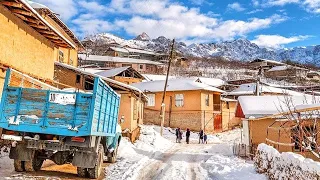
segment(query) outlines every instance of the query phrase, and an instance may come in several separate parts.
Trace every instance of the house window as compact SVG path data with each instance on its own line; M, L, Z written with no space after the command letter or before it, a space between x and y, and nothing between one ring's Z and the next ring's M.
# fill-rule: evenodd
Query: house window
M143 70L141 69L143 69L143 65L139 65L139 69Z
M209 102L210 98L209 99L209 94L206 94L205 97L205 102L206 106L209 106Z
M184 103L184 98L183 94L176 94L175 97L175 103L176 107L183 107Z
M135 98L134 100L133 114L133 119L136 120L140 119L139 118L139 116L137 104L137 100Z
M81 76L78 74L76 76L76 83L80 83Z
M229 102L226 102L227 109L230 109L230 105Z
M147 97L148 97L148 101L147 106L155 106L155 94L148 94Z
M64 62L64 55L63 51L59 50L59 54L58 61L60 62Z

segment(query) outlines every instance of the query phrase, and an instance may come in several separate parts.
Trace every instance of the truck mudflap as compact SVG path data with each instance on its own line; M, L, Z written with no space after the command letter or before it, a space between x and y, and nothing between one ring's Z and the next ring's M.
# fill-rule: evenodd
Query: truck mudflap
M79 151L74 154L74 159L73 157L72 165L83 168L94 168L96 163L97 156L98 156L96 152L89 152Z
M26 146L26 144L18 144L14 147L11 147L9 155L9 158L12 159L23 161L31 161L33 159L34 153L35 151L31 149L27 149Z

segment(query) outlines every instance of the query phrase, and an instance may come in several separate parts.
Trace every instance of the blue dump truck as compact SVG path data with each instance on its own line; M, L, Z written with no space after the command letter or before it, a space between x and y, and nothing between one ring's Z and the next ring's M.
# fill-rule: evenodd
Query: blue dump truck
M80 177L94 178L98 178L102 168L102 163L106 160L112 163L115 162L118 148L121 138L121 127L118 126L119 95L110 88L104 81L99 78L94 79L93 91L87 92L74 92L59 90L47 90L31 88L15 87L10 85L11 75L11 69L7 69L6 76L2 96L0 110L1 115L0 126L3 130L1 138L11 142L11 147L9 157L14 160L14 167L16 171L39 171L45 159L49 159L59 165L70 163L77 167L77 172Z

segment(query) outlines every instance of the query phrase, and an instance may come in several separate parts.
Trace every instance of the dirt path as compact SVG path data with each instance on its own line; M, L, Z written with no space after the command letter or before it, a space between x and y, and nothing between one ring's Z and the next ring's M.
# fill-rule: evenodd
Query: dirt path
M210 155L202 151L205 145L201 144L202 145L196 144L177 144L164 153L158 155L152 158L150 162L146 164L144 168L139 172L140 176L136 179L177 179L193 179L191 180L198 179L204 179L201 163L203 161L205 161L210 158Z
M15 180L16 179L37 180L86 180L83 178L79 178L77 175L77 171L76 167L71 165L71 164L60 165L56 165L56 164L49 160L45 161L40 171L34 172L28 172L18 173L13 171L13 167L12 166L12 170L9 174L1 176L7 179L11 179ZM100 177L99 180L105 179L104 173L102 172ZM107 167L108 165L109 164L105 163L104 162L103 167Z

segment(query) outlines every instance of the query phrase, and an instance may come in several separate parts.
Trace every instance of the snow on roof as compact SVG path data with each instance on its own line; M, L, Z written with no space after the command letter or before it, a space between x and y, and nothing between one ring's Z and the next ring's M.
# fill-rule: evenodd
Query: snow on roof
M272 68L269 70L267 70L271 72L272 71L281 71L289 69L289 66L285 65L286 66L276 66Z
M297 106L302 105L312 104L313 101L314 103L314 98L319 99L319 97L305 96L242 96L238 98L238 101L246 118L253 117L257 118L261 117L280 113L289 111L290 109L294 109L296 105Z
M142 74L142 76L144 76L147 81L155 81L164 80L166 79L166 75L162 75L148 74ZM178 77L174 76L169 76L168 79L175 79Z
M157 53L150 51L138 49L125 47L127 48L126 49L130 52L136 53L147 54L154 55Z
M228 102L237 102L237 100L228 98L221 98L221 101Z
M102 79L108 83L108 82L119 86L128 89L132 90L137 92L146 98L145 94L139 89L130 85L125 84L121 82L108 78L104 77L100 75L87 72L79 68L72 66L64 63L56 62L55 61L55 65L56 65L79 72L83 74L85 74L94 77L98 77Z
M111 47L109 48L115 51L120 52L128 53L130 52L126 49L121 47Z
M163 63L153 61L149 60L140 59L128 58L117 57L107 56L89 55L88 56L85 54L78 54L78 56L81 60L88 61L97 61L112 62L125 63L142 64L148 64L159 65L163 65Z
M86 72L88 72L94 74L104 71L105 70L100 69L90 68L79 68L82 70Z
M260 84L260 93L269 93L280 94L296 96L303 96L306 94L290 90L273 87ZM247 84L243 84L241 85L236 89L230 92L225 93L225 95L233 95L237 96L246 95L254 95L256 88L256 83L249 83Z
M282 65L286 64L284 63L273 60L265 59L258 58L260 59L256 59L250 62L250 63L257 62L262 62L263 61L272 63Z
M194 80L190 79L169 79L168 82L167 91L179 91L198 90L205 90L210 91L219 92L223 93L224 91L219 89L202 83L196 82ZM164 88L165 80L162 80L158 81L153 81L130 84L133 86L145 92L160 92L164 90Z
M215 78L211 78L199 77L198 80L203 83L214 87L218 87L226 84L226 82L224 80Z
M129 66L125 66L125 67L116 68L108 70L105 70L100 72L94 73L105 77L112 77L117 75L123 72L124 71L125 71L129 68L130 68Z

